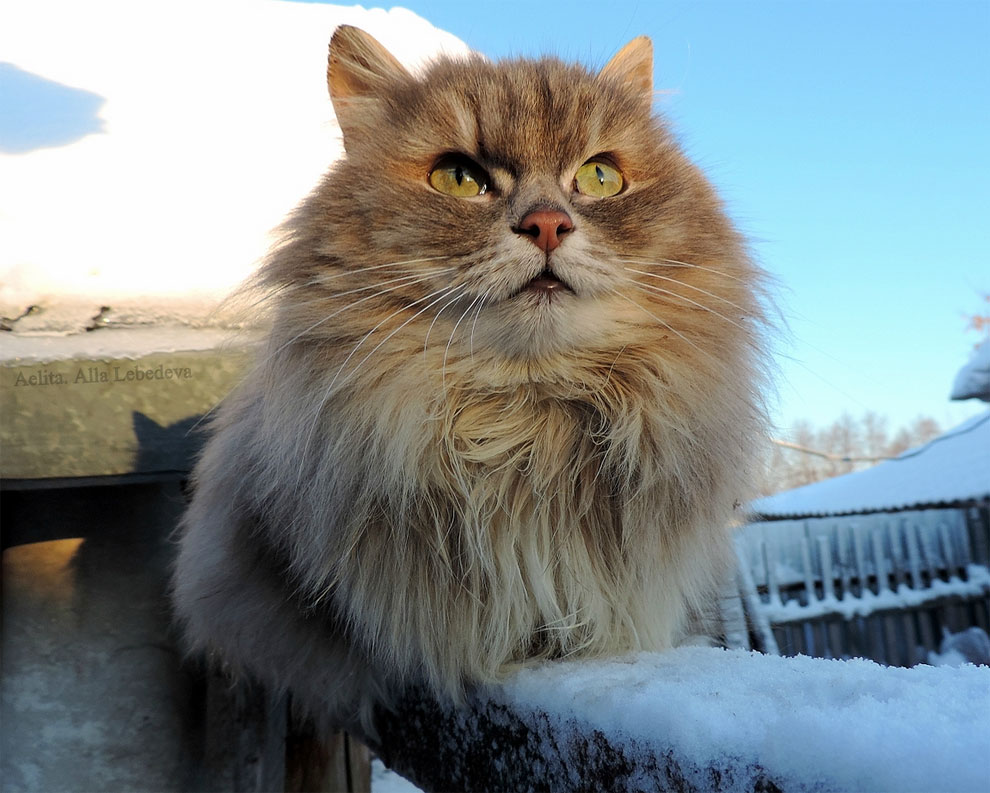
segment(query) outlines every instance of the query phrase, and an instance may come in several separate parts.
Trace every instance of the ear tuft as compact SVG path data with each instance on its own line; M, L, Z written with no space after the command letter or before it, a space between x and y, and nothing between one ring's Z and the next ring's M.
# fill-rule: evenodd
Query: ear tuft
M376 93L382 86L397 79L408 78L409 74L396 58L374 38L359 28L342 24L335 31L330 42L327 72L328 88L333 101Z
M361 29L347 25L341 25L335 31L330 42L327 69L328 88L337 118L344 136L345 150L349 139L360 124L356 114L360 112L353 100L374 99L386 86L411 77L401 64L382 44Z
M599 79L613 80L625 84L644 95L648 102L652 102L653 86L653 48L651 40L645 36L640 36L627 43L603 68L599 74Z

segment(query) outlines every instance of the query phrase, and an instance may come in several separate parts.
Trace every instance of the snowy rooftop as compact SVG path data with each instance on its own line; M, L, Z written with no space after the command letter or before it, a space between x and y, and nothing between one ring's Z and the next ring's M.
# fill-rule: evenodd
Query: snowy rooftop
M969 420L920 447L908 451L893 459L882 462L871 468L811 484L756 500L749 505L749 512L765 518L805 517L899 510L924 505L948 504L990 497L990 410Z
M963 400L973 398L990 401L990 336L974 349L971 359L959 370L955 378L950 395L952 400Z
M33 0L5 6L0 32L4 84L14 87L0 136L0 316L17 317L31 304L44 309L18 323L16 330L81 330L104 305L132 323L208 325L217 302L251 273L271 244L269 233L310 190L343 148L325 83L327 48L334 27L345 22L368 30L413 70L441 51L454 55L467 53L466 45L402 7L386 10L261 0L179 0L167 3L135 3L128 0ZM54 107L43 106L37 98L54 95L63 98Z

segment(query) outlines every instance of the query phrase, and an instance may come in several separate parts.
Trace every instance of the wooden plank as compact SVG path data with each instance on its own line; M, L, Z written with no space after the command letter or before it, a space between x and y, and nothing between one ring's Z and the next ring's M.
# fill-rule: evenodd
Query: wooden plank
M776 548L772 547L769 542L763 541L762 546L763 556L766 567L768 592L770 601L779 603L784 601L782 601L776 573Z
M768 654L779 655L780 651L776 639L765 614L756 585L753 579L749 565L747 565L742 552L741 543L737 542L736 547L740 590L745 611L759 645L756 649ZM761 559L764 553L763 542L759 548Z
M891 593L890 578L884 545L884 536L886 527L883 529L876 529L871 534L871 542L874 567L877 583L877 594ZM886 662L891 665L902 665L905 654L899 645L896 622L897 618L894 613L878 616L878 626L882 632Z
M862 530L858 524L851 524L850 529L852 540L853 554L857 584L855 591L856 596L860 596L865 592L869 590L868 581L868 573L866 563Z
M974 507L969 509L967 514L968 534L971 540L971 558L975 563L990 566L990 506Z
M922 565L916 529L913 523L905 523L904 528L904 534L908 551L908 558L910 574L911 588L917 590L921 590L926 586L922 576Z
M345 732L334 732L328 737L320 737L309 723L295 724L288 737L286 748L286 768L284 788L285 793L371 793L370 754L368 748L355 738Z
M811 557L809 540L807 536L801 538L800 543L801 558L804 590L805 594L803 602L804 605L810 605L818 600L815 583L815 572Z

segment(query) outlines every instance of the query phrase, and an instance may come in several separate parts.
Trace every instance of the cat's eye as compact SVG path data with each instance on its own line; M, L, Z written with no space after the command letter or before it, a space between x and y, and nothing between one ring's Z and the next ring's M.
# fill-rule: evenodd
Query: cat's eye
M442 158L434 167L429 175L429 182L433 188L440 192L456 197L468 198L485 193L489 186L489 177L482 168L466 157L453 155L449 155Z
M614 196L622 190L624 183L622 173L614 166L609 163L599 160L591 160L580 167L575 175L574 182L576 190L580 193L589 197L602 198Z

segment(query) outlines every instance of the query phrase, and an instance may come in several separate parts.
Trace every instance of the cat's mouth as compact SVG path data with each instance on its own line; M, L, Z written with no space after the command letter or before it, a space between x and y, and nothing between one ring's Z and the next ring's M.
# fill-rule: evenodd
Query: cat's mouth
M527 292L550 298L566 293L573 293L573 289L564 281L551 270L548 268L542 271L528 282L520 289L520 293Z

